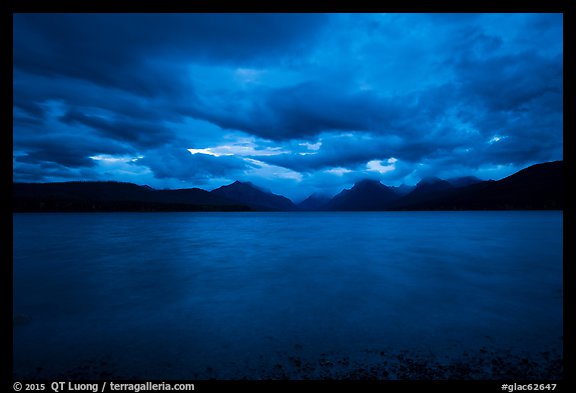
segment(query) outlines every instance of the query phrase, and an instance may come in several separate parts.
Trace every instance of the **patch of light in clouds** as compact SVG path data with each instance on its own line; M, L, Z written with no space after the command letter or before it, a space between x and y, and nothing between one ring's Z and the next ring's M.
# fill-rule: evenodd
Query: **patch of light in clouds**
M321 148L322 144L322 142L320 141L318 142L313 144L308 142L300 143L299 146L303 146L310 150L317 151Z
M255 167L244 172L249 176L254 176L272 179L278 178L295 180L299 182L303 180L303 176L301 173L282 167L268 164L258 160L250 158L242 158L246 161L250 163Z
M367 170L377 172L382 174L390 172L396 169L395 164L398 160L397 159L393 157L385 161L390 165L382 165L383 161L377 160L372 160L368 162L366 166Z
M245 68L238 68L235 72L236 79L243 83L252 83L257 82L262 72L258 70Z
M89 158L95 161L97 161L109 163L122 163L135 162L144 157L142 156L134 157L114 156L102 154L100 155L90 156Z
M212 147L196 149L197 148L192 148L186 149L192 154L206 154L218 157L221 156L269 156L290 153L281 147L267 147L261 148L250 138L243 138L233 142L230 144L220 145Z
M507 138L507 136L494 135L489 141L490 144L493 144Z
M337 168L333 168L323 171L326 173L333 174L338 176L342 176L345 174L350 173L353 171L342 167L335 167Z

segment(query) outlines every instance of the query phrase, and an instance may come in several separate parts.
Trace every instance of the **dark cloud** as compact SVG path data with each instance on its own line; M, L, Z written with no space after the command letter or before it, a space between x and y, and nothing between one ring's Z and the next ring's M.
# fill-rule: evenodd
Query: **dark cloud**
M100 173L97 171L89 169L85 167L79 168L71 168L67 166L55 164L45 163L39 165L36 163L32 164L24 163L19 163L14 166L13 173L14 181L25 182L60 181L80 180L91 179L100 179Z
M562 111L562 63L561 56L550 58L543 57L534 52L522 52L524 53L498 56L482 59L463 59L456 64L455 69L462 83L461 94L469 100L486 106L489 111L525 111L531 109L534 102L545 96L549 96L552 100L553 110Z
M170 88L167 78L157 83L162 74L149 65L157 58L168 60L192 59L206 61L244 62L248 60L266 62L273 57L286 55L286 50L305 51L324 19L321 15L305 14L288 15L284 14L15 14L14 19L14 66L20 70L39 75L72 77L149 96L155 94L158 88Z
M326 134L322 140L322 147L317 151L303 154L297 153L289 153L263 157L258 158L268 163L292 169L301 172L310 172L338 167L348 168L361 166L365 168L368 161L393 158L412 163L417 163L427 157L433 158L439 156L452 154L464 145L455 136L449 136L440 139L437 132L435 137L403 138L397 136L389 137L369 134L352 133L341 135L334 135Z
M102 154L126 154L131 149L108 143L106 141L89 138L77 140L51 138L49 139L41 139L37 141L18 141L15 147L16 151L21 152L15 158L16 162L37 163L43 165L47 163L55 163L64 166L73 168L94 166L94 162L90 157ZM90 144L90 139L94 142Z
M199 184L204 184L214 177L226 177L232 173L241 174L242 170L249 168L249 164L243 160L233 156L223 156L217 157L205 154L192 154L185 149L181 148L170 147L162 150L151 151L143 158L136 161L134 165L143 165L149 168L157 178L173 178L184 181L195 182Z
M482 151L483 162L478 164L485 165L491 163L495 164L510 163L514 163L519 165L528 164L534 162L543 162L552 160L550 152L554 152L553 147L556 143L543 140L524 140L514 135L495 143L491 144ZM518 149L518 144L522 145L522 149Z
M418 181L418 176L440 174L452 176L474 174L498 168L520 169L532 163L562 159L563 67L562 14L35 14L15 14L14 19L13 137L15 179L118 179L167 186L222 185L215 183L238 179L264 184L276 193L319 190L333 193L365 176L398 183ZM192 156L187 148L201 152Z
M47 149L38 149L30 152L23 156L17 158L17 162L32 163L39 163L44 168L49 167L55 163L65 167L90 167L94 165L94 161L81 154L77 154L77 152L68 150L60 151L58 155L54 155L54 151Z
M37 102L38 101L28 99L21 94L20 94L15 90L13 101L14 107L21 110L26 116L21 116L21 118L35 119L36 121L40 121L45 119L45 111L42 105Z
M459 35L459 39L450 44L450 48L456 58L476 56L490 56L499 50L503 46L503 41L500 36L488 34L484 29L474 25L466 25L457 29L455 33Z
M66 124L73 125L84 125L89 127L105 137L125 142L130 142L133 146L146 147L151 147L160 145L165 141L170 141L171 131L160 125L140 122L134 119L123 120L113 119L108 119L97 116L90 116L80 112L74 111L69 111L63 116L59 120Z
M152 98L126 92L111 88L95 85L87 81L81 81L69 78L52 78L35 75L31 75L16 71L13 79L14 93L14 107L29 116L41 121L46 120L47 113L50 109L50 101L65 105L65 110L73 110L77 112L91 112L104 113L118 117L131 118L135 121L161 122L166 121L181 121L184 117L182 108L194 99L194 93L188 82L176 83L181 91L177 94Z
M450 24L463 25L472 24L482 17L482 14L474 13L461 13L455 12L453 13L437 13L423 14L428 19L432 21L432 23L441 25L446 24Z
M287 140L313 136L325 131L366 131L370 130L384 132L404 109L397 103L392 100L380 97L373 92L348 92L335 85L309 82L288 87L269 90L260 95L244 97L243 110L238 110L237 106L228 107L221 104L221 100L231 102L229 97L220 97L216 100L212 97L202 106L191 108L191 114L208 120L224 128L241 130L263 138L275 140Z
M336 167L349 167L364 164L368 161L375 159L391 158L397 151L397 146L403 143L400 139L394 138L372 138L370 134L364 133L364 139L358 134L330 135L325 135L322 139L322 145L318 151L305 153L304 155L291 153L260 157L259 159L268 163L292 169L301 172L312 172L318 170Z
M72 173L78 178L78 170L95 167L96 163L91 157L102 155L119 156L137 154L136 150L131 144L127 144L101 137L85 128L67 128L62 124L58 123L54 124L34 123L33 124L15 125L15 129L13 145L14 151L14 173L15 179L21 179L20 174L24 174L25 170L32 170L32 165L37 165L41 170L50 169L45 175ZM97 172L89 172L92 178Z

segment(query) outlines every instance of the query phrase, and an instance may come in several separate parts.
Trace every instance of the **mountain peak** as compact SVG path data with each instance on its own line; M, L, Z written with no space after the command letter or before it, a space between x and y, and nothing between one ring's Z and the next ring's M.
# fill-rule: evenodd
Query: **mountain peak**
M375 184L382 185L382 183L380 181L372 179L361 179L355 183L355 185L370 184Z
M455 187L463 187L482 182L482 180L475 176L462 176L460 177L456 177L448 179L447 178L447 182L448 182Z
M424 185L434 184L446 181L434 176L427 176L425 177L424 177L416 184L421 185L419 184Z
M298 206L301 210L321 210L329 203L331 199L329 196L316 192L315 192L299 203Z
M288 198L271 193L263 190L259 187L249 182L245 182L235 181L234 183L220 187L211 191L212 194L219 195L227 198L240 204L251 206L257 209L274 210L295 210L296 206Z
M257 188L253 183L249 182L242 182L238 180L237 180L232 183L226 186L247 186Z
M323 193L317 192L313 192L313 193L309 195L306 199L326 199L326 198L330 199L330 196L327 195Z
M403 196L411 192L415 189L415 186L411 186L404 184L402 184L398 186L389 186L390 189L396 192L399 196Z
M428 176L430 177L425 177L419 182L417 184L414 192L429 191L438 191L453 188L453 186L447 181L434 176Z
M365 189L367 188L372 189L376 188L377 189L384 189L389 188L380 182L381 181L370 179L363 179L358 181L354 184L354 185L352 189Z
M330 210L380 210L385 209L387 205L398 198L398 196L395 191L376 180L365 179L357 182L351 189L343 191L334 197L326 207Z
M264 192L268 192L268 191L261 188L261 187L257 186L251 182L244 182L236 180L232 183L219 187L218 189L224 189L245 190L255 190Z

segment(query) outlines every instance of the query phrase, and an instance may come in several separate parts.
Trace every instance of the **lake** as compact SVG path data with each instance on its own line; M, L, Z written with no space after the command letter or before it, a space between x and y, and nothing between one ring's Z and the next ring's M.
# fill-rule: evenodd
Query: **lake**
M560 379L562 351L562 211L484 211L478 212L141 213L13 214L13 254L14 376L23 378L114 379L357 379L510 379Z

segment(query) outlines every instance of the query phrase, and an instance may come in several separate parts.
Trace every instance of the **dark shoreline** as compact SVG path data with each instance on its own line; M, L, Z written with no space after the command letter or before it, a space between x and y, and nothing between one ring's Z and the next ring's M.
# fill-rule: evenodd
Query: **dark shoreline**
M200 370L185 371L185 366L174 364L168 366L172 375L177 368L177 378L161 378L159 379L212 380L331 380L335 381L356 380L401 381L437 381L441 380L494 381L556 381L564 379L562 354L550 351L533 354L506 351L492 351L482 347L474 352L464 352L459 356L440 359L422 353L406 351L383 351L375 350L365 351L366 359L356 360L342 355L322 354L314 361L299 356L297 352L293 354L282 354L273 360L260 358L259 365L254 364L242 366L236 365L232 368L213 366ZM32 366L28 372L14 370L14 379L29 380L54 379L69 380L135 380L150 379L146 372L139 374L137 370L124 369L116 364L112 356L104 356L78 364L69 370L52 373L40 365Z

